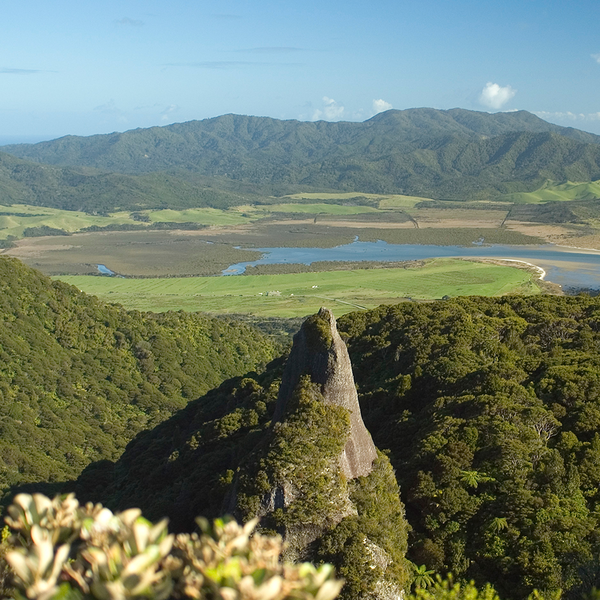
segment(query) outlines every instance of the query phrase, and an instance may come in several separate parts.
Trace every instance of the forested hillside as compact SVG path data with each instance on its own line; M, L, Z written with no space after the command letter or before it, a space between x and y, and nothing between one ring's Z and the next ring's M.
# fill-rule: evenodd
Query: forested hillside
M286 121L263 117L253 117L231 114L203 120L87 137L68 136L47 142L5 146L3 151L37 162L67 166L92 166L109 171L135 173L181 168L196 170L207 167L217 156L226 157L230 154L240 157L255 151L261 151L265 158L284 154L293 160L300 160L312 149L316 157L323 158L342 145L339 155L355 154L357 149L373 152L392 145L404 152L418 149L425 143L450 137L473 140L499 136L515 132L554 133L585 143L600 144L600 136L551 124L525 111L493 114L457 109L447 111L425 108L402 110L389 110L361 123L320 121L316 122Z
M546 591L567 590L572 598L598 584L600 481L600 304L597 299L541 296L536 298L466 298L426 305L405 304L340 319L340 328L346 332L365 421L379 447L389 448L413 531L409 554L412 561L442 572L451 571L457 576L492 582L504 597L523 598L534 588Z
M87 464L96 460L118 458L128 442L140 431L154 427L193 400L232 376L259 368L272 359L274 344L256 330L241 323L212 319L202 315L179 312L161 314L129 312L116 305L107 305L69 285L53 281L13 259L0 259L0 489L28 482L55 482L76 477Z
M386 111L362 123L281 121L269 118L228 115L205 120L89 137L67 137L31 145L6 146L2 149L24 159L72 168L93 167L106 172L126 174L170 173L171 184L181 185L184 197L194 193L185 183L192 175L218 178L239 193L249 184L260 187L265 193L277 194L289 188L349 190L370 193L396 193L438 198L468 199L493 197L501 193L535 190L546 181L587 181L600 179L600 136L550 124L525 111L492 114L461 110L412 109L404 111ZM169 182L161 178L127 179L98 175L86 182L87 187L103 184L109 197L115 186L128 190L127 197L145 190L149 202L154 201ZM14 185L15 176L8 174L10 179L1 185L7 189ZM123 207L125 202L114 197L113 204ZM19 181L26 183L27 175Z
M141 208L184 208L206 206L221 208L242 204L248 201L248 193L241 194L213 188L213 182L199 177L163 173L157 174L133 175L103 172L96 169L81 167L72 168L44 165L16 158L0 151L0 205L24 204L87 212L93 214L104 214L117 210L137 210Z
M409 303L341 317L339 327L347 338L365 422L379 448L389 450L411 530L407 557L415 564L479 582L491 581L505 598L525 598L535 587L546 594L563 588L567 597L575 597L599 584L600 433L600 302L588 297L514 297L494 299L472 297L425 304ZM240 463L265 439L273 413L282 370L282 359L261 375L251 374L228 381L154 429L137 436L118 462L90 465L78 482L78 496L107 502L113 508L140 505L151 518L167 514L176 528L187 528L196 513L218 514ZM327 559L336 561L336 552L332 549ZM349 549L333 544L342 553Z

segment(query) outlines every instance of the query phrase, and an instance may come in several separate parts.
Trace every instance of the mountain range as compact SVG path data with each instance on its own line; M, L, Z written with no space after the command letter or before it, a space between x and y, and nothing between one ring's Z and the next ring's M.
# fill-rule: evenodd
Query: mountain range
M3 146L3 151L28 162L14 163L5 155L1 155L0 188L8 198L21 185L21 196L33 195L48 205L63 208L73 194L73 180L85 199L100 185L103 207L164 207L167 197L180 204L214 205L214 199L198 196L198 189L227 190L225 204L248 202L247 193L279 194L294 190L335 190L416 195L444 199L486 199L504 193L535 190L546 181L587 181L600 179L600 136L551 124L525 111L490 114L459 109L441 110L424 108L386 111L362 123L281 121L272 118L229 115L204 120L88 137L68 136L44 143ZM31 162L54 166L37 171ZM54 186L43 185L51 177ZM89 203L81 201L78 206L88 207Z

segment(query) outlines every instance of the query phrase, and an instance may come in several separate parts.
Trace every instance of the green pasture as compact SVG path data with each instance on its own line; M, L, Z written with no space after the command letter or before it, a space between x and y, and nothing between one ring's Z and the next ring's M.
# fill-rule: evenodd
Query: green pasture
M518 204L539 203L554 201L589 200L600 198L600 180L591 182L583 183L572 182L568 181L562 184L556 184L552 182L548 182L537 190L527 193L521 192L502 195L499 199L505 201Z
M195 209L176 210L166 209L146 212L151 222L196 223L203 225L208 225L223 226L244 224L256 220L257 216L253 218L246 216L239 211L235 210L225 210L210 208L193 208Z
M82 212L62 210L44 207L24 205L14 205L10 206L0 206L0 239L5 239L9 236L22 237L25 229L32 227L46 226L72 233L94 225L104 227L113 224L135 223L128 212L115 213L107 217L91 215Z
M289 200L323 200L331 202L347 202L358 199L367 199L378 205L379 209L406 208L412 208L418 203L432 200L429 198L401 195L387 194L378 194L355 192L351 192L343 193L340 192L336 193L301 193L293 194L282 197L282 199Z
M145 223L134 219L130 212L119 212L106 216L90 215L84 212L70 211L27 205L14 205L10 206L0 206L0 239L5 239L9 236L22 237L26 228L46 226L56 229L60 229L68 233L75 233L92 226L102 227L125 224L145 225ZM195 208L197 209L174 210L138 211L142 215L147 215L151 223L161 222L184 223L197 223L203 225L209 225L223 226L245 224L263 216L258 214L250 216L235 210L224 210L209 208Z
M314 203L307 204L290 203L270 205L265 208L268 213L305 213L313 215L316 214L341 215L351 215L367 213L374 213L381 212L377 209L369 206L358 205L354 206L334 204Z
M214 313L242 313L264 316L295 317L311 314L324 305L332 309L337 316L358 309L369 309L385 303L393 303L408 299L426 300L452 296L475 295L493 296L511 293L537 294L540 290L535 282L536 276L523 269L457 259L435 259L418 268L386 268L273 275L139 279L92 276L64 276L60 279L104 300L121 304L128 309L161 312L172 310L199 311Z
M62 210L36 206L22 205L0 206L0 240L10 237L21 238L25 229L45 226L71 233L79 232L91 226L102 227L126 224L141 226L162 222L175 223L193 223L210 226L232 226L246 224L270 216L274 213L304 213L312 215L321 214L336 216L354 215L381 212L376 208L369 206L347 206L339 204L311 203L282 203L271 205L249 205L225 210L210 208L198 208L179 210L164 209L158 210L114 213L107 216L91 215L83 212ZM148 218L147 222L140 220L139 216ZM139 219L134 219L132 214L136 214Z

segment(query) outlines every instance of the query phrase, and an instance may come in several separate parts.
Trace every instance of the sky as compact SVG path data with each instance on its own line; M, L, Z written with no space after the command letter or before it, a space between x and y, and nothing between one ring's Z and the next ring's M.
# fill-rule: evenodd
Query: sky
M363 121L384 110L420 107L457 108L493 112L525 109L551 122L600 134L600 2L596 0L370 0L277 0L102 0L22 0L5 4L0 29L0 143L30 142L70 135L90 135L209 118L229 113L298 120Z

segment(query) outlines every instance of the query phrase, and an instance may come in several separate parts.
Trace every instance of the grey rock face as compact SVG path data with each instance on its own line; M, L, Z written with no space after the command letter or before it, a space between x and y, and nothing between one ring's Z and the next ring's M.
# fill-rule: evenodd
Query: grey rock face
M321 309L318 314L308 318L296 336L282 378L272 427L264 444L238 469L228 500L229 511L241 519L258 516L265 527L277 529L287 543L283 558L293 561L325 559L334 544L343 542L343 548L336 550L339 569L355 558L356 548L364 558L355 566L368 582L368 590L355 588L348 600L403 600L403 587L407 580L404 554L406 543L405 531L397 529L405 517L399 498L394 494L397 504L385 493L379 526L384 530L394 523L392 538L371 534L373 508L381 499L366 494L378 494L381 485L387 489L396 484L391 466L385 457L379 456L362 419L348 351L338 332L333 314L328 309ZM340 538L336 538L336 529L341 526ZM351 548L346 555L346 545Z
M343 407L350 412L351 433L340 460L340 466L345 477L349 479L368 475L372 469L372 464L377 456L375 445L362 420L351 364L347 349L337 330L335 318L329 309L321 308L317 316L307 320L294 338L293 346L282 378L274 420L280 420L293 393L302 375L308 374L313 382L320 385L322 394L326 403Z

